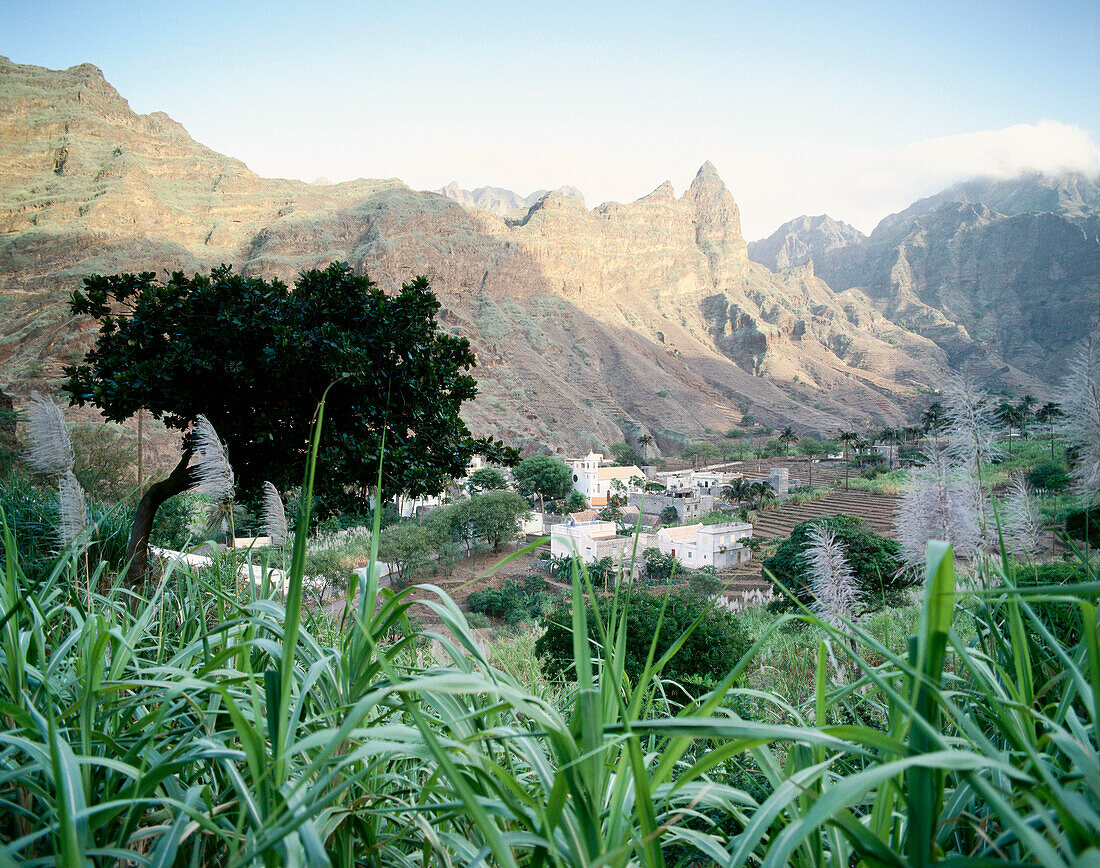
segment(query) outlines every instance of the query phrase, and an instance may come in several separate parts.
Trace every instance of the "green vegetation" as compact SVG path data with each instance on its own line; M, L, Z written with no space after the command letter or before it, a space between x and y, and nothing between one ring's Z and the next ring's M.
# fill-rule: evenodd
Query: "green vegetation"
M844 547L865 607L871 610L904 602L903 592L914 584L915 577L900 574L901 565L899 543L870 531L862 520L853 516L841 514L829 518L803 522L793 528L790 538L780 544L775 554L763 562L764 569L778 586L775 606L782 611L796 607L794 599L808 606L813 600L809 571L804 555L811 531L815 526L826 525Z
M507 484L504 474L498 469L490 467L477 469L467 477L466 488L470 494L488 491L504 490Z
M554 596L548 592L546 582L542 577L533 574L520 581L508 579L500 589L486 588L472 592L469 597L469 604L472 611L499 619L511 626L524 622L544 620L554 604Z
M645 463L643 456L626 443L614 443L609 447L615 466L624 466L641 465Z
M67 367L65 390L74 404L99 406L109 420L121 422L143 409L172 428L185 429L202 413L226 442L239 487L246 494L257 491L266 478L282 490L298 482L313 412L324 391L331 388L327 440L320 453L322 510L354 509L363 502L348 492L374 487L384 428L401 433L386 444L386 495L439 493L452 477L461 477L475 452L501 463L518 461L518 454L498 441L472 437L458 414L462 404L476 395L476 381L466 372L475 362L467 340L440 333L435 317L440 305L423 277L390 295L342 262L325 268L302 273L292 293L284 283L235 275L227 265L190 279L178 271L163 286L152 273L89 277L72 297L72 312L100 324L96 343L79 364ZM193 482L185 469L192 452L188 446L176 472L144 493L134 518L130 583L139 584L145 571L145 547L156 511L165 500L188 489Z
M573 492L572 470L563 462L550 456L536 455L522 460L513 471L517 492L526 497L537 496L540 500L540 511L545 512L545 503L548 499L553 504L568 499ZM583 496L576 492L581 499L580 509L584 508ZM576 505L575 498L571 504Z
M1056 493L1068 488L1070 481L1070 477L1063 465L1057 462L1046 460L1033 466L1027 473L1027 481L1030 486L1043 492Z
M585 621L587 626L584 643L600 647L602 627L622 617L624 632L622 658L617 662L630 682L637 685L652 661L670 655L664 667L665 676L676 681L697 684L719 680L733 669L751 645L732 614L713 606L709 598L685 589L670 589L665 596L638 592L625 601L606 596L585 602ZM562 604L549 615L549 627L536 644L536 653L547 658L549 673L568 672L575 666L574 618L571 605ZM693 627L683 642L675 647L687 631Z

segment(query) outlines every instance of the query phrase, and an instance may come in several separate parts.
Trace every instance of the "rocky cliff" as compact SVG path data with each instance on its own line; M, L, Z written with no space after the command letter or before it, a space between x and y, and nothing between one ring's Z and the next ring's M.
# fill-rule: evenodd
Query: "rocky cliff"
M736 202L709 162L680 197L667 182L633 204L606 203L590 211L572 191L545 193L502 217L451 190L447 195L412 191L398 180L366 180L328 186L260 178L238 161L203 148L165 114L137 115L92 65L54 71L0 60L0 385L45 385L89 340L66 310L67 295L91 272L195 270L226 262L248 273L292 281L299 271L343 259L389 288L420 273L428 276L442 303L441 325L470 339L479 359L480 397L465 411L472 428L536 448L584 448L652 432L665 449L710 430L724 430L749 411L763 421L809 431L902 422L945 379L953 355L949 343L893 321L881 298L859 288L836 292L789 248L791 267L776 272L750 260ZM851 234L821 228L821 237Z
M817 273L835 289L859 291L887 318L936 342L953 366L971 368L977 375L1027 387L1019 372L1049 383L1061 377L1068 350L1100 321L1100 190L1095 179L1073 174L1054 177L1035 175L1009 181L978 180L959 185L884 218L869 237L839 234L830 218L798 218L749 248L752 257L770 266L812 263Z

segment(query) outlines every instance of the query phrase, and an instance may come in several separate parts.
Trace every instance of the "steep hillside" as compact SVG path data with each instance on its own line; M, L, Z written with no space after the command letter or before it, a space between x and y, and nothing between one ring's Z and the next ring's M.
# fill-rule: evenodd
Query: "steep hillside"
M471 427L535 447L585 448L652 431L665 449L708 428L722 431L748 411L767 423L821 431L903 421L947 375L949 351L883 316L882 301L855 290L837 294L807 266L773 272L749 259L737 205L710 163L679 198L667 182L633 204L606 203L590 211L571 192L542 194L519 215L505 218L433 193L414 192L397 180L363 180L330 186L259 178L240 162L205 149L165 114L137 115L90 64L56 72L0 60L0 347L0 383L21 390L46 385L88 342L66 310L67 297L85 275L123 270L197 270L227 261L246 272L291 281L301 270L345 259L389 288L425 273L442 301L442 325L471 339L479 359L480 398L466 411Z
M837 291L851 290L867 297L884 316L932 340L946 352L951 366L971 368L976 374L1027 389L1028 383L1014 368L1049 384L1061 377L1068 349L1085 336L1100 318L1100 191L1095 180L1078 175L1051 177L1033 175L1011 181L978 180L959 185L883 219L870 236L841 238L806 222L822 218L800 218L785 225L770 237L749 246L752 257L771 265L786 257L791 265L812 261L816 271Z

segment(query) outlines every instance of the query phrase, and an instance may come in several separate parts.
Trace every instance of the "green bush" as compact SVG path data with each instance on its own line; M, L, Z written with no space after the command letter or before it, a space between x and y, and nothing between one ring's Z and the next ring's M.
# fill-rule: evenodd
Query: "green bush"
M694 592L708 598L713 598L721 592L724 583L717 575L715 567L711 566L705 566L698 569L687 572L688 585Z
M675 507L671 506L663 508L659 516L659 517L663 525L669 525L679 523L679 514Z
M490 627L490 622L489 618L485 613L471 611L466 618L468 625L472 628L476 629Z
M1088 545L1094 547L1100 546L1100 507L1074 509L1067 513L1065 520L1066 533L1070 538L1084 542Z
M182 550L193 538L192 526L201 513L202 496L189 492L184 492L165 501L157 511L150 534L150 542L154 545L177 551Z
M646 578L649 583L658 583L667 584L674 574L680 574L681 568L678 560L674 555L663 555L658 548L651 547L644 550L643 556L646 566Z
M36 581L47 575L57 561L59 553L58 522L58 496L55 488L37 485L13 472L0 483L0 509L8 526L15 533L20 561L27 576ZM88 558L91 564L103 559L113 571L124 567L133 509L104 505L89 499L87 505L88 521L95 525L88 548ZM6 555L3 539L0 535L0 559Z
M904 591L916 581L913 577L898 573L901 567L900 548L896 541L873 533L860 518L842 514L828 518L802 522L794 527L790 538L781 543L773 556L764 561L763 567L780 588L774 606L782 611L796 605L782 592L784 588L808 606L813 600L808 571L804 558L811 529L822 522L826 523L846 550L849 562L868 611L902 602Z
M639 592L632 595L628 602L624 665L625 672L635 683L643 671L651 644L656 636L655 659L659 657L700 617L699 624L665 669L665 676L679 681L697 683L724 676L734 667L752 644L731 613L714 607L711 600L690 590L669 590L666 606L665 597ZM573 662L571 607L563 604L550 613L550 627L536 643L536 654L548 659L548 670L553 674L565 672ZM590 600L587 604L590 639L598 643L597 613ZM598 616L607 624L612 603L611 597L601 597L598 604Z
M1033 467L1027 474L1027 482L1033 488L1053 492L1059 492L1064 490L1069 486L1070 477L1061 463L1047 460Z
M554 598L547 590L546 581L540 576L531 574L520 582L513 579L507 580L501 588L486 588L472 592L469 597L470 611L500 619L513 626L524 621L540 620L549 612L553 604Z

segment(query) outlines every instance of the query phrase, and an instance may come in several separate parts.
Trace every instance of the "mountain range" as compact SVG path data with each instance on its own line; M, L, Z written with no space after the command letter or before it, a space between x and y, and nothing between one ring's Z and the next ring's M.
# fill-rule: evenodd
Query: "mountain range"
M927 403L953 370L966 370L995 388L1044 394L1062 369L1065 349L1086 331L1100 304L1096 183L1077 176L963 185L887 218L868 236L827 217L797 219L762 241L746 245L735 200L709 162L679 196L667 181L633 204L605 203L590 210L573 187L523 197L498 188L417 192L395 179L326 184L261 178L238 161L201 146L165 113L136 114L93 65L51 70L0 60L0 383L11 392L49 386L64 365L90 346L87 325L68 315L67 297L88 273L194 271L229 262L244 273L292 281L300 271L342 259L389 289L423 273L441 300L441 327L469 338L478 357L479 396L464 413L474 433L499 435L531 450L578 450L651 433L663 449L736 425L747 412L766 424L820 432L905 422Z

